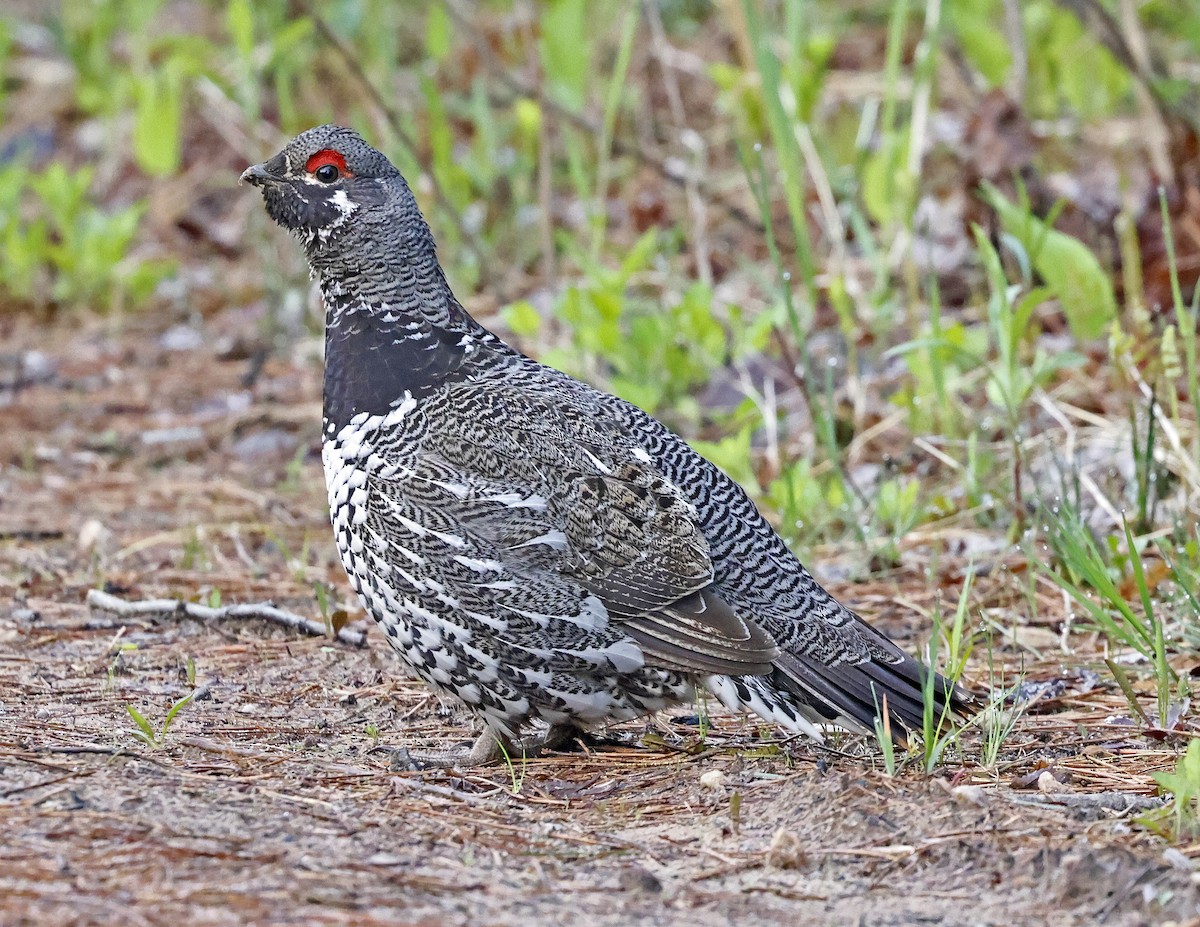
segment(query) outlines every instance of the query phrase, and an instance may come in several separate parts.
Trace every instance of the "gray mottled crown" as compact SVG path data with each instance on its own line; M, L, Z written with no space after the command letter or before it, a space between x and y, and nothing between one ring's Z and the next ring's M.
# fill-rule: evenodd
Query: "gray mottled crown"
M343 155L350 170L359 177L382 177L399 176L399 172L386 156L371 146L354 129L326 123L308 130L298 135L287 144L281 153L287 161L288 168L293 171L301 171L311 156L325 149L334 149Z

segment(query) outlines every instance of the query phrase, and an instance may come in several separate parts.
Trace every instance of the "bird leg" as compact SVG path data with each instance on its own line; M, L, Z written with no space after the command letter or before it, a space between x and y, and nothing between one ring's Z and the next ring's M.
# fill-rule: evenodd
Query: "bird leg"
M542 736L522 741L522 746L530 756L545 751L565 752L572 751L578 751L578 740L586 738L586 734L582 728L570 722L553 723Z
M470 748L463 747L428 753L414 753L402 747L392 751L391 767L395 770L416 770L430 768L468 768L493 765L506 760L514 761L522 757L536 756L545 751L567 750L583 732L573 723L552 724L544 735L523 739L514 743L507 737L486 728Z

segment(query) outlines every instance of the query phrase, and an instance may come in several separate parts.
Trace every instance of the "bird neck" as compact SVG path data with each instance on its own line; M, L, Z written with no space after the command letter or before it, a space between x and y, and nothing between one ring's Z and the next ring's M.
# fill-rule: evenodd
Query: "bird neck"
M411 264L385 282L368 278L342 263L337 274L322 272L314 262L326 306L324 408L326 421L340 428L360 413L384 415L409 397L420 398L458 379L468 378L488 347L501 346L497 338L473 320L454 297L435 259L428 267Z
M422 223L418 230L426 234L406 234L394 243L384 240L382 248L372 229L347 228L333 230L328 238L322 239L319 234L307 235L304 241L312 274L318 279L330 315L382 309L406 322L418 321L440 328L470 327L474 325L455 298L444 276L431 238Z

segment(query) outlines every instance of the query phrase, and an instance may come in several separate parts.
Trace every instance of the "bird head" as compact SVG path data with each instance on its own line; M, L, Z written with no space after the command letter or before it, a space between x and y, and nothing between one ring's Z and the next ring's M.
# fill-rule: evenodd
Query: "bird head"
M374 213L398 207L401 214L416 210L411 193L399 172L384 155L370 146L352 129L325 124L295 136L275 157L244 170L241 181L261 188L268 214L280 225L296 234L310 252L334 245L343 230L352 225L360 225Z

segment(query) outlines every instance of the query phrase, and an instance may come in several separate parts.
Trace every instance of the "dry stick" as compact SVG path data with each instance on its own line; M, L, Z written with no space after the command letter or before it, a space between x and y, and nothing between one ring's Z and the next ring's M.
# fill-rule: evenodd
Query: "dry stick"
M505 789L497 788L487 795L479 795L463 792L449 787L427 782L414 778L392 775L391 780L391 785L394 792L398 793L404 789L428 795L435 795L456 802L470 805L493 806L496 798L507 798L512 797Z
M121 755L138 756L138 754L121 748L108 745L91 744L89 745L42 746L31 747L31 752L37 754L63 754L67 755L88 754ZM5 754L11 756L17 756L17 754Z
M1009 97L1020 107L1024 108L1028 74L1028 53L1021 10L1020 0L1003 0L1004 16L1004 30L1012 60L1007 91Z
M1144 128L1147 136L1145 142L1154 169L1163 184L1171 186L1177 182L1175 167L1171 157L1172 128L1163 100L1155 94L1153 80L1154 68L1144 30L1141 25L1137 10L1129 0L1121 0L1119 7L1121 20L1121 34L1140 74L1148 76L1144 79L1134 81L1134 86L1139 105L1145 112Z
M0 791L0 798L6 799L21 793L34 790L79 777L92 775L95 770L87 770L83 771L73 771L41 781L21 785ZM42 801L49 797L44 795Z
M325 624L279 608L268 602L229 605L215 608L176 599L155 599L130 602L96 589L88 590L86 603L94 610L107 612L123 618L152 615L171 616L184 616L203 621L218 621L233 618L261 619L314 636L327 637L327 628ZM344 627L337 630L335 640L361 648L366 642L366 633Z
M1138 102L1146 113L1145 144L1155 172L1163 183L1172 184L1174 180L1174 167L1170 157L1169 146L1173 126L1187 123L1184 110L1170 107L1155 85L1156 72L1145 45L1135 11L1123 2L1121 12L1124 22L1120 22L1095 0L1057 0L1058 5L1072 13L1087 32L1107 49L1132 78Z
M1121 814L1128 814L1161 808L1166 804L1167 798L1118 791L1106 791L1091 793L1038 793L1026 795L1011 794L1004 797L1016 804L1032 806L1055 806L1092 811L1109 811Z

